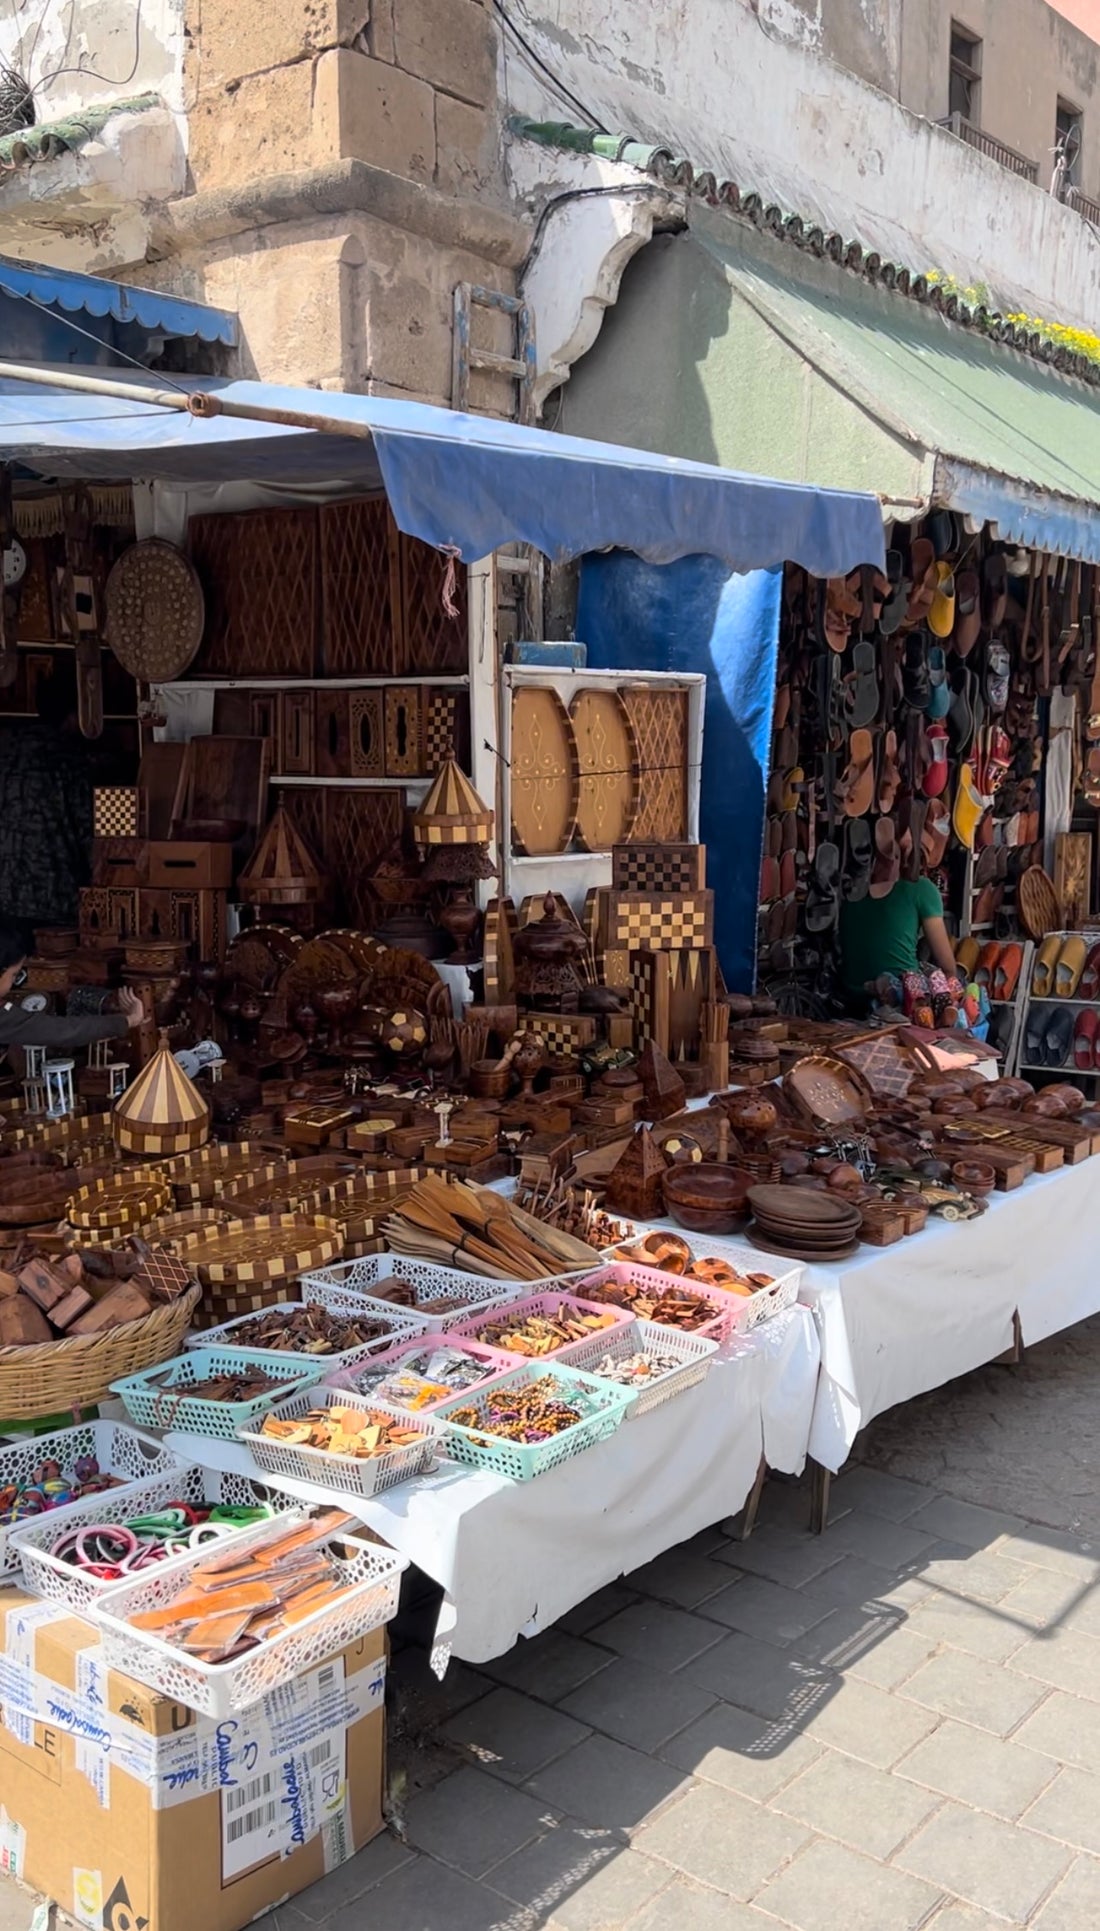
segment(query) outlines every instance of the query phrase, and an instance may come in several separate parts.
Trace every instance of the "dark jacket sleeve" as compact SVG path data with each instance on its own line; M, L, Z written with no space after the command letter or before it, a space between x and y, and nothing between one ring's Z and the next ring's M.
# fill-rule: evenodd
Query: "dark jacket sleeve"
M0 1048L15 1046L41 1046L63 1052L85 1046L101 1038L125 1036L129 1029L125 1016L120 1014L71 1018L42 1013L29 1013L16 1006L0 1007Z

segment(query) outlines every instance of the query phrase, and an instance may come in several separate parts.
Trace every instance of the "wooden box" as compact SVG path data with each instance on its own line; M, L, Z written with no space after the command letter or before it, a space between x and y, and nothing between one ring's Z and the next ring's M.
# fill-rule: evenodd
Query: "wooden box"
M150 888L189 889L227 889L233 881L233 845L225 841L191 841L190 840L149 841L147 883Z

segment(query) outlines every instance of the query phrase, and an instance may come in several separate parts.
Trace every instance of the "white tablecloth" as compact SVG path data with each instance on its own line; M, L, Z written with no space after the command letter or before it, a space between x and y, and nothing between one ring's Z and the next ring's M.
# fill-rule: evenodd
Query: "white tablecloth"
M372 1500L338 1499L439 1583L445 1591L432 1662L442 1672L451 1653L478 1664L510 1649L520 1634L535 1635L602 1586L742 1507L753 1485L762 1453L772 1467L797 1474L804 1464L819 1361L816 1327L807 1309L793 1307L720 1355L704 1382L619 1428L615 1435L533 1482L518 1484L492 1474L446 1464L436 1475L407 1482ZM244 1445L176 1432L166 1438L181 1453L208 1466L261 1476ZM334 1501L333 1490L282 1481L279 1485L309 1500Z
M810 1455L833 1472L845 1462L859 1429L887 1408L939 1386L999 1356L1013 1344L1013 1316L1018 1311L1024 1345L1034 1343L1100 1310L1100 1166L1088 1159L1077 1166L1030 1179L1014 1192L992 1196L987 1214L967 1224L931 1220L920 1234L882 1250L864 1248L840 1269L808 1268L799 1295L817 1314L822 1346L822 1367L810 1436Z

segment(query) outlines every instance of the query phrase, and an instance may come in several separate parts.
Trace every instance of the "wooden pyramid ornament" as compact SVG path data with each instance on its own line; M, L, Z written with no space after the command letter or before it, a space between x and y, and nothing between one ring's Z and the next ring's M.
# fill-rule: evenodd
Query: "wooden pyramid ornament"
M686 1102L686 1091L684 1082L660 1047L650 1038L645 1042L637 1064L637 1076L642 1083L644 1091L644 1112L646 1118L658 1122L682 1110Z
M310 848L295 827L284 806L279 805L238 882L239 895L248 902L266 905L299 905L316 903L325 897L328 882Z
M660 1218L665 1212L663 1181L666 1165L662 1154L648 1127L641 1126L607 1177L604 1203L611 1212L624 1214L634 1219L649 1220Z
M210 1108L169 1050L163 1033L160 1048L117 1102L112 1115L113 1140L120 1150L147 1156L164 1157L193 1150L205 1144L209 1136Z
M488 844L493 836L494 814L482 801L470 782L453 758L448 758L442 765L420 809L413 816L414 837L419 844L429 846Z

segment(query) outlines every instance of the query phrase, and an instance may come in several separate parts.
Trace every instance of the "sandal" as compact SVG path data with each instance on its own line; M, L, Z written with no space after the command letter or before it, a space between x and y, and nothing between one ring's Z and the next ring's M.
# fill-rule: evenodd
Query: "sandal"
M871 897L876 899L886 897L900 878L900 853L894 824L891 818L882 816L875 823L875 838L876 854L872 870L869 891Z
M867 896L871 880L874 851L871 829L866 819L850 819L847 826L847 853L848 859L842 889L844 899L848 902L859 902Z
M865 729L853 730L848 744L849 762L837 785L835 794L837 806L849 817L862 817L871 809L874 795L874 745L871 733Z
M877 670L877 655L874 644L862 640L854 646L852 652L853 669L846 681L846 711L849 724L854 728L868 726L876 717L880 708L881 696Z
M882 814L889 814L893 809L901 780L901 775L897 760L897 733L891 729L886 732L884 737L876 800L878 811Z

